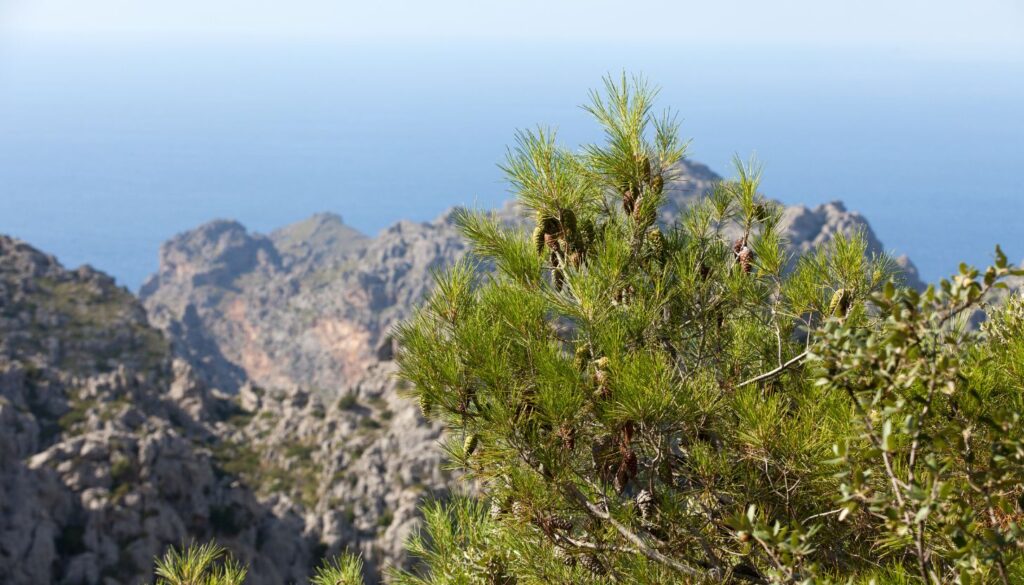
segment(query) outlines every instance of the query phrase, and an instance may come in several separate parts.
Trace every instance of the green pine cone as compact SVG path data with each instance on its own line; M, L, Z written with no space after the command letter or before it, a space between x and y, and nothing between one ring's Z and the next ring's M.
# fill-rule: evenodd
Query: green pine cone
M464 448L464 452L467 457L473 454L478 447L479 439L478 435L474 433L465 436L463 448Z
M545 240L544 238L545 234L543 224L544 223L538 222L533 232L533 240L537 253L539 254L543 253L545 246Z
M575 213L570 209L562 209L560 213L561 217L561 225L564 232L574 235L577 231L577 219Z
M846 315L852 300L852 294L846 288L841 288L836 290L832 296L829 306L829 314L835 316L842 317Z
M664 237L660 230L656 229L649 232L646 237L646 245L648 257L660 263L664 261L665 251L665 244Z

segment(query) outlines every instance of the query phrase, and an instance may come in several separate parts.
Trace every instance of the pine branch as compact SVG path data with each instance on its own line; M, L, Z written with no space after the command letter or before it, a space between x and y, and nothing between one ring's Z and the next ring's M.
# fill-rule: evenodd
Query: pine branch
M780 374L788 368L800 362L808 356L809 351L805 350L780 366L772 370L745 381L735 386L739 388L765 380L772 378Z

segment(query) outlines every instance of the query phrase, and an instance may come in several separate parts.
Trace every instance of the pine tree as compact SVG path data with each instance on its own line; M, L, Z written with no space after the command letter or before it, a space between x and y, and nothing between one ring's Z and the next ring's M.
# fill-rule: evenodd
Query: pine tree
M464 501L429 507L426 532L412 546L427 562L424 571L395 575L401 583L514 583L869 582L1007 581L1020 572L1017 524L1021 481L1020 380L1001 380L991 412L975 399L966 372L982 372L983 342L954 322L1011 271L1003 258L981 279L970 269L923 294L894 287L895 265L886 255L867 255L863 233L842 237L798 260L788 257L779 230L781 210L759 194L760 167L736 162L736 179L722 183L671 227L656 222L675 163L686 152L672 114L653 115L654 91L642 78L608 80L586 107L605 131L605 142L576 152L563 149L549 129L521 132L503 167L534 229L522 232L487 215L463 210L455 218L476 256L438 275L435 291L414 317L398 328L400 375L450 430L447 451L483 489L488 507ZM959 350L972 342L980 348L975 356Z

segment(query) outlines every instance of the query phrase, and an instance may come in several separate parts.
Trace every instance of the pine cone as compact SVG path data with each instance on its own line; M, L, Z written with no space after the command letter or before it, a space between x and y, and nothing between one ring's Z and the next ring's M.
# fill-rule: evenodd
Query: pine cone
M559 437L562 441L563 448L567 451L572 451L575 446L576 431L573 427L567 424L563 424L560 428L558 434Z
M552 529L566 531L572 530L573 526L572 522L566 518L555 516L551 516L548 523Z
M591 573L597 576L604 575L606 570L600 560L594 554L587 554L580 557L580 564Z
M734 254L738 257L742 249L746 246L745 242L743 238L739 238L734 241L733 248Z
M467 457L473 454L478 446L479 441L479 437L476 433L471 433L465 437L463 446L464 452Z
M652 177L652 167L650 159L646 154L640 153L638 156L638 161L640 162L641 178L644 183L650 184Z
M833 293L829 306L829 314L838 317L845 317L850 307L853 294L845 288L840 288Z
M659 229L655 229L647 233L646 239L647 255L651 258L658 262L659 264L664 262L665 250L665 243L663 235Z
M622 197L623 209L627 215L632 215L635 207L636 197L632 188L631 187L622 192Z
M561 219L561 224L563 231L569 234L575 234L577 231L577 219L575 213L570 209L562 209L560 213Z
M758 201L755 205L754 210L754 217L759 221L763 221L767 220L770 214L770 208L766 202L762 201Z
M540 254L543 252L545 244L545 234L544 227L542 223L538 222L533 232L533 241L535 245L537 253Z
M426 395L421 393L419 397L419 404L422 415L425 418L429 418L432 405L431 404L429 399Z
M561 252L561 247L559 239L556 234L545 232L543 237L545 245L554 252Z
M739 251L738 258L743 273L750 274L753 268L754 252L749 247L745 246Z
M649 521L653 515L655 506L653 495L647 489L642 489L637 495L635 499L636 505L641 517L645 521Z
M565 566L572 567L576 565L576 558L568 553L565 549L560 546L555 545L553 554L556 559L562 562Z
M574 365L577 370L584 370L591 356L590 348L584 343L580 343L576 348L574 358Z
M655 194L659 194L663 191L664 187L664 179L663 175L659 173L652 178L651 184L651 188Z

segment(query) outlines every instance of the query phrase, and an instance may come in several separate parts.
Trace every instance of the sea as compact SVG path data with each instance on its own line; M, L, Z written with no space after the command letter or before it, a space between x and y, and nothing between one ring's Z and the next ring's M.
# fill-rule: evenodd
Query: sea
M492 208L511 196L499 167L516 130L541 125L557 129L560 141L572 149L602 139L601 131L581 106L606 75L641 74L661 88L657 105L676 111L684 136L691 139L688 156L729 177L734 156L764 164L762 192L788 204L814 205L838 199L865 215L888 250L911 257L927 281L952 273L961 261L985 266L998 243L1015 262L1024 259L1024 55L963 55L899 49L676 44L458 42L433 43L208 41L0 41L0 233L15 235L56 256L68 267L89 263L134 290L157 268L159 244L178 233L215 218L231 218L263 233L322 211L338 212L350 226L371 235L400 219L429 220L455 204Z

